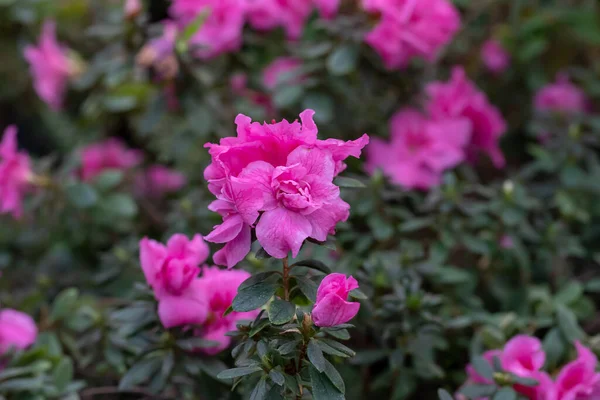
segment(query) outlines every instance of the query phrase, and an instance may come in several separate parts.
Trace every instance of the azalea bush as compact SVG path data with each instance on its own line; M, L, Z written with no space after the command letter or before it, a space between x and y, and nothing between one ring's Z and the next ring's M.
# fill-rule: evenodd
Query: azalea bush
M600 290L600 8L594 0L559 1L379 0L17 0L1 0L0 9L2 62L0 77L0 399L115 399L388 399L600 400L600 325L597 312Z

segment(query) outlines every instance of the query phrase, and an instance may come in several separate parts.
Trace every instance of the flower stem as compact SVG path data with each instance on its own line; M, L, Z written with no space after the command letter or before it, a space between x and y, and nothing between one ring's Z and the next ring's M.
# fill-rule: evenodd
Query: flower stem
M289 301L289 274L290 268L288 264L288 261L287 256L282 260L283 266L283 279L284 295L284 299L285 301Z

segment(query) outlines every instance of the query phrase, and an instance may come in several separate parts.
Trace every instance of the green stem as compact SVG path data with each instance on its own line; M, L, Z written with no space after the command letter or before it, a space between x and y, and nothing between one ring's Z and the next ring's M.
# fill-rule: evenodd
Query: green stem
M282 260L283 266L283 278L284 296L284 300L289 301L289 273L291 268L289 267L288 262L287 256Z

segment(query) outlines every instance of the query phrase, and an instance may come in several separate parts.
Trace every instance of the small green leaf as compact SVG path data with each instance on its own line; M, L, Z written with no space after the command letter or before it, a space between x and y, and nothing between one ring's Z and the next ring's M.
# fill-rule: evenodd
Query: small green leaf
M340 187L351 188L365 188L366 186L365 184L360 181L356 179L345 177L338 177L334 179L334 184Z
M263 371L259 365L251 365L251 366L228 369L219 373L216 377L221 380L226 380L240 377Z
M546 356L546 366L556 366L565 353L566 347L561 334L558 328L551 328L545 336L543 342L543 348L545 352Z
M92 207L97 203L98 199L97 193L93 187L85 183L76 183L78 184L71 185L66 188L67 195L68 197L75 207L83 209Z
M517 400L517 395L515 391L511 388L507 387L505 387L496 392L496 393L492 398L492 400Z
M452 396L445 390L443 389L439 389L438 392L439 400L454 400Z
M225 310L224 314L223 312L223 317L227 316L228 315L233 312L233 309L231 305Z
M368 299L368 298L363 292L358 289L355 289L349 292L350 297L351 297L358 300L364 300Z
M323 346L323 344L343 354L342 358L343 357L353 357L357 354L353 350L342 344L334 340L330 339L323 338L318 341L319 345L320 345L322 350L327 353L330 354L327 349ZM388 351L382 350L383 357L388 354Z
M475 385L468 385L460 389L460 393L466 396L471 399L476 399L476 398L492 396L496 391L496 385L473 384Z
M484 358L480 356L476 356L471 360L471 364L477 373L481 376L488 379L493 381L493 376L494 372L493 368L488 361Z
M275 93L273 97L273 102L278 109L287 108L292 106L298 102L303 95L304 89L300 86L296 84L291 84L289 85L278 86Z
M559 328L567 340L571 342L582 339L585 335L584 333L577 323L577 319L573 312L566 307L562 305L558 305L556 310L557 312L557 319Z
M297 262L291 266L294 267L298 266L300 267L304 267L317 270L322 272L326 274L331 274L332 272L330 268L322 262L317 260L304 260Z
M106 191L114 188L118 186L123 180L124 175L122 171L118 170L107 170L95 178L94 182L96 187L102 191Z
M315 339L310 339L307 349L307 355L309 360L319 372L324 372L326 367L325 363L326 361L322 351Z
M218 347L220 342L216 341L207 340L200 337L193 337L191 338L181 339L176 341L177 346L182 349L188 351L192 351L200 349L208 349Z
M311 109L315 111L315 114L314 118L317 123L326 123L332 120L334 116L334 102L332 98L328 95L324 93L309 93L304 99L302 109Z
M74 288L68 288L58 294L54 301L50 315L50 321L57 321L62 319L71 313L74 309L76 305L79 294L78 289Z
M138 210L137 205L134 201L132 197L126 194L120 193L116 193L109 196L103 201L102 206L104 208L111 213L117 216L130 218L136 215Z
M288 322L293 318L295 314L296 306L289 302L277 298L269 304L268 309L269 319L273 325L282 325Z
M158 357L154 357L149 359L143 359L132 366L122 378L119 384L119 389L122 390L132 388L142 383L150 380L162 366L162 359Z
M284 386L285 380L284 376L280 371L273 369L269 372L269 376L273 382L280 386Z
M250 400L262 400L266 399L268 389L266 380L263 376L255 387L250 396Z
M266 281L277 273L277 271L266 271L268 272L263 272L255 274L250 277L240 284L238 290L242 290L254 285L265 282Z
M330 73L337 76L345 75L355 70L358 60L359 51L358 46L351 44L344 44L333 51L328 58L326 62L327 67Z
M295 279L300 290L313 304L316 300L316 296L318 287L315 282L310 279L306 277L296 277Z
M325 365L324 372L334 386L343 394L345 393L345 385L343 380L340 374L335 368L329 361L325 360Z
M73 363L71 359L67 357L61 359L53 372L54 383L60 393L63 393L68 385L73 379L74 372Z
M240 290L234 299L232 305L233 310L239 312L246 312L255 310L261 307L268 302L278 288L279 284L264 282L260 282Z
M251 329L248 334L249 337L253 337L268 326L270 326L270 320L265 318L258 321Z
M312 393L314 400L345 400L345 396L335 387L324 373L320 373L314 366L310 365L309 367L309 371L312 387Z

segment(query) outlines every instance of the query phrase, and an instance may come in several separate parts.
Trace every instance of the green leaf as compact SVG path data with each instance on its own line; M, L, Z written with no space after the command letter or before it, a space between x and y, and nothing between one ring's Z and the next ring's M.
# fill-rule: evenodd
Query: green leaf
M263 376L255 387L250 396L250 400L263 400L266 398L268 389L266 380Z
M480 356L476 356L471 360L471 364L477 373L481 376L489 380L493 381L493 377L494 371L492 367L488 361L484 358Z
M324 372L331 382L341 393L345 393L345 385L343 380L340 374L335 368L329 361L325 360L325 365Z
M322 332L323 331L332 336L338 339L342 340L346 340L350 339L350 335L348 331L345 329L338 329L322 328Z
M296 277L297 284L301 292L312 302L316 302L316 296L318 288L315 282L310 279L306 277Z
M576 317L571 310L566 307L562 305L558 305L556 310L557 314L557 319L559 328L567 340L571 342L582 339L585 335L581 328L578 325Z
M200 337L194 337L190 338L182 339L176 341L177 346L184 350L189 351L193 351L199 349L208 349L217 347L220 343L216 341L207 340Z
M284 376L280 371L273 369L269 372L269 376L273 382L280 386L284 386L285 380Z
M149 358L143 359L132 366L122 378L119 384L119 389L121 390L130 389L144 382L150 381L150 380L162 366L162 359L158 357Z
M387 357L391 353L387 350L383 349L374 349L372 350L367 350L359 351L350 362L354 365L367 365L372 364ZM329 352L321 347L326 353L330 354ZM340 354L344 354L343 352Z
M269 304L268 309L269 319L273 325L282 325L290 321L294 317L296 309L295 305L287 301L280 299L275 299Z
M466 396L471 399L475 399L481 397L485 397L492 396L496 391L496 385L473 384L475 385L468 385L460 389L460 393Z
M501 389L492 397L492 400L517 400L517 395L515 391L511 388L507 387L505 387Z
M240 290L234 299L232 305L233 310L239 312L247 312L255 310L261 307L268 302L278 288L278 284L263 282L259 282Z
M546 366L556 366L563 356L565 354L566 348L565 344L558 328L551 328L545 336L543 342L543 348L546 354Z
M122 171L118 170L107 170L95 178L94 182L96 187L102 191L106 191L114 188L118 186L123 180L124 175Z
M138 103L138 98L134 96L114 95L108 95L104 97L104 98L102 103L105 109L110 112L119 113L130 111L135 109Z
M309 360L319 372L324 372L326 367L325 363L326 361L322 351L315 339L311 339L308 344L307 351L307 355Z
M358 300L367 300L368 298L363 292L358 289L355 289L349 292L350 297L351 297Z
M32 378L13 379L5 382L0 382L0 393L4 393L13 391L16 392L30 392L40 390L44 385L44 379L43 375L39 375L39 376Z
M312 260L304 260L297 262L291 266L294 267L298 266L300 267L304 267L317 270L322 272L326 274L331 274L332 272L330 268L327 265L320 261L310 259Z
M104 208L116 216L129 218L135 216L138 210L137 205L134 201L132 197L126 194L120 193L116 193L109 196L103 201L102 206Z
M250 277L243 282L241 284L238 289L238 290L242 290L257 284L266 281L271 277L278 273L276 272L278 271L266 271L268 272L263 272L255 274Z
M439 389L438 392L439 400L454 400L452 396L445 390L443 389Z
M318 123L325 123L329 122L333 119L334 115L334 102L332 98L328 95L324 93L309 93L304 99L302 109L311 109L315 111L314 119Z
M268 326L269 326L270 322L269 320L265 318L258 321L251 329L248 334L249 337L253 337Z
M556 295L554 299L555 301L565 305L571 304L577 301L582 295L584 290L582 284L575 281L571 281L564 286Z
M340 46L331 53L326 62L327 67L330 73L337 76L345 75L355 70L358 61L359 49L357 45L351 44L345 44Z
M253 365L249 366L230 369L220 372L216 377L221 380L226 380L240 377L263 371L263 369L258 365Z
M52 368L52 362L45 360L39 360L32 364L25 367L6 368L0 371L0 381L5 381L19 376L31 374L36 374L46 372Z
M324 339L319 339L318 343L323 351L329 354L336 355L329 352L325 347L326 346L336 351L341 353L343 355L340 357L353 357L357 354L353 350L342 344L334 340L330 339L322 338ZM381 350L384 354L382 358L389 353L385 350Z
M340 187L351 188L365 188L366 186L365 184L360 181L356 179L345 177L338 177L334 179L334 184Z
M74 288L68 288L58 294L54 301L50 315L50 321L56 321L61 320L72 312L76 306L79 295L78 289Z
M282 85L278 86L275 93L273 97L273 102L276 107L280 109L290 107L296 104L300 99L303 96L304 90L302 87L296 84L291 84L289 85Z
M345 400L345 396L335 387L324 373L320 373L314 366L310 365L309 368L309 372L311 381L313 400Z
M81 209L89 208L93 206L97 203L98 199L97 193L93 187L85 183L76 183L78 184L71 185L66 188L66 192L69 199L74 206Z
M54 383L60 393L64 392L68 385L73 379L74 374L74 370L73 363L71 359L67 357L61 359L53 372Z

